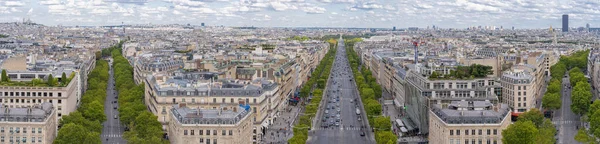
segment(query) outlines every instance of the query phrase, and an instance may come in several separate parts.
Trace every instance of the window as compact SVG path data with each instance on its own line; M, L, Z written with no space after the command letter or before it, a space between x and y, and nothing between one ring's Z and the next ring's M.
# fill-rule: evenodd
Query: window
M493 144L497 144L497 140L493 140Z
M35 133L35 128L32 128L31 131L31 133Z
M213 135L218 135L217 130L213 130Z
M222 130L222 135L226 135L226 130Z
M454 144L454 139L451 139L449 140L450 144Z
M38 128L38 133L42 134L40 133L42 133L42 128Z
M213 98L213 103L216 103L216 98Z
M23 129L23 133L27 133L27 131L25 127Z
M523 90L527 90L527 86L525 86L524 85Z
M38 142L42 142L42 137L38 137Z
M3 133L4 133L4 127L0 127L0 132Z
M13 136L10 136L9 141L10 142L12 143L13 141Z
M27 137L23 137L22 140L24 142L28 141L27 140Z
M479 129L478 132L479 135L482 135L482 129Z
M61 104L62 102L62 100L58 100L58 104Z
M222 103L226 103L226 99L224 98L222 98Z
M257 103L257 101L255 97L253 100L253 103Z
M62 93L59 92L58 95L58 97L62 97Z
M20 133L20 128L18 126L16 129L16 133Z
M497 129L494 129L493 132L494 135L497 135Z
M469 130L465 130L465 135L469 135Z
M184 130L184 135L188 135L188 130Z
M253 113L257 113L257 111L256 107L253 107Z
M49 96L52 97L53 97L53 93L49 93Z
M450 130L450 136L454 135L454 130Z
M478 139L478 144L482 144L482 139Z
M210 130L206 130L206 135L210 135Z
M521 86L518 86L518 90L521 90Z
M487 135L491 135L491 130L489 129L487 129Z
M191 130L190 133L190 135L195 135L194 132L194 130Z
M232 97L230 100L230 103L234 103L234 99Z
M233 131L231 130L229 130L229 134L230 136L233 135Z
M174 97L172 100L172 103L176 103L176 99Z
M200 138L199 143L203 143L204 141L204 139L202 138Z
M35 137L32 137L31 143L35 143Z
M196 103L195 100L195 98L193 98L191 99L192 103Z
M474 129L471 131L471 135L475 135L475 129ZM474 141L474 140L473 140ZM474 142L473 142L474 143Z
M469 143L469 139L465 139L465 144L468 144Z
M213 139L213 144L217 144L217 139Z
M5 137L4 136L0 136L0 142L5 142Z
M206 144L210 144L210 139L206 139Z
M199 134L197 135L203 135L203 130L198 130L198 132Z
M456 130L456 135L460 135L460 130Z
M181 102L184 103L186 102L185 98L182 98Z
M491 144L491 140L489 139L488 138L486 144Z

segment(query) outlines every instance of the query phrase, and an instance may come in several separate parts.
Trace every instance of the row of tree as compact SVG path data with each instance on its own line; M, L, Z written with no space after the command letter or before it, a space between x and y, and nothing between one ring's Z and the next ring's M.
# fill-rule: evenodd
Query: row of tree
M330 45L330 48L328 52L311 75L311 77L303 86L301 90L301 96L305 97L310 95L311 90L313 95L310 104L306 105L305 109L304 114L299 117L298 123L294 126L293 131L294 134L292 138L288 140L288 143L293 144L305 144L308 138L308 130L312 125L311 118L320 119L320 118L315 117L319 107L319 102L322 100L323 90L325 88L326 82L329 76L335 57L337 44L334 39L334 41L329 41ZM316 86L316 88L312 88Z
M169 141L163 139L162 123L158 122L158 117L147 110L143 102L144 100L144 88L145 90L144 84L136 85L133 78L133 69L127 60L122 55L122 42L116 46L111 48L111 54L114 61L113 64L115 80L115 84L118 92L119 111L119 115L121 123L126 124L129 129L130 130L125 132L123 137L131 144L160 144L169 143Z
M354 50L353 47L356 42L359 42L363 39L359 38L354 38L352 39L345 40L345 45L347 49L346 53L354 76L356 85L358 86L361 99L367 115L369 124L372 126L375 131L375 139L378 144L395 144L397 141L397 136L391 131L392 124L389 117L381 115L382 107L378 100L381 96L382 90L381 86L377 83L370 70L363 65L360 70L358 69L360 65L360 59L357 54Z
M508 128L502 131L502 143L513 144L513 143L524 144L551 144L556 143L556 139L554 137L556 133L556 129L552 123L550 119L545 118L539 110L534 108L524 113L520 114L518 119L516 123L510 124Z
M59 123L60 128L57 136L54 142L56 144L75 144L84 142L88 144L100 144L101 142L100 135L102 131L102 127L101 123L106 120L106 116L104 112L104 102L106 98L106 93L107 83L109 76L108 72L109 68L108 63L103 60L96 61L96 67L91 72L88 77L88 87L82 98L80 107L75 111L67 115L63 116Z
M476 78L481 78L493 74L492 67L490 66L483 65L477 64L473 64L469 66L457 66L455 70L450 70L450 74L442 75L434 71L429 77L429 78L438 79L458 79L471 78L469 79Z
M569 71L570 79L570 83L574 86L571 93L571 100L572 102L570 107L573 112L579 115L582 115L587 113L590 107L591 102L590 104L592 98L591 87L582 71L577 67L575 67Z

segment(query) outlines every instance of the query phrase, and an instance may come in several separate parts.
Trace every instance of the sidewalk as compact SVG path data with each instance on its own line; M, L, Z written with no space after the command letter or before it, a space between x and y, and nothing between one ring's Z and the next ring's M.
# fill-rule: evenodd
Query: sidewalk
M293 134L291 126L296 122L296 119L299 114L300 110L300 105L296 106L291 106L291 105L286 108L286 110L291 108L291 111L283 111L279 113L281 113L274 122L266 131L266 133L262 143L270 144L271 143L280 144L287 143L287 140L291 138Z

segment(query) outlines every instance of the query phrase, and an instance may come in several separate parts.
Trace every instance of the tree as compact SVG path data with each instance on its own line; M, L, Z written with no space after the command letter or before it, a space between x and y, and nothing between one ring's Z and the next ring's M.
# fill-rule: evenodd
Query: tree
M435 71L433 71L431 75L428 77L431 79L435 79L440 77L440 75Z
M31 80L33 86L35 86L39 84L42 84L43 82L43 80L36 78L35 78Z
M1 82L10 82L10 80L5 69L3 69L1 75Z
M373 89L369 88L362 88L360 92L361 97L364 99L371 99L375 97L375 91L374 93Z
M600 100L595 100L590 106L588 113L588 116L591 116L592 115L599 110L600 110Z
M596 110L596 111L592 113L589 117L590 127L590 134L591 132L594 136L599 137L600 135L600 110Z
M542 113L536 108L534 108L530 110L519 115L518 120L519 121L529 121L533 122L533 123L536 127L540 127L544 121L544 117Z
M552 144L556 143L556 139L554 137L556 133L556 129L555 127L549 119L544 119L544 122L538 127L539 131L539 134L537 138L537 143L542 144Z
M326 80L324 79L319 79L317 82L317 86L322 89L324 89L326 85Z
M577 133L574 138L577 141L584 144L597 144L597 143L594 137L589 136L585 129L579 129Z
M395 144L397 140L397 138L395 134L390 131L378 131L374 133L376 134L375 135L376 143L379 144L386 144L390 141Z
M561 85L560 81L559 81L555 79L551 81L547 88L546 94L547 93L559 93L561 89Z
M536 141L537 136L539 135L539 131L531 121L517 121L506 129L502 131L502 139L503 143L511 144L515 143L522 144L534 144Z
M560 95L557 93L547 93L543 96L542 100L543 108L551 110L555 110L560 109L560 108L562 104L562 100L560 99Z
M47 79L47 85L50 86L54 86L55 83L54 78L52 75L53 74L50 74Z
M106 121L106 116L104 113L104 105L102 104L98 101L94 101L90 103L83 106L83 115L88 119L92 121L98 121L102 122Z
M586 88L581 88L586 86L584 85L577 85L573 90L571 98L572 99L571 110L575 113L581 115L586 114L590 107L590 103L592 96L591 91L585 91Z
M63 86L67 85L67 82L68 80L65 73L63 71L61 78L61 85Z
M88 131L85 127L73 123L69 123L69 124L64 125L58 133L58 134L54 141L55 144L77 144L81 143L86 144L100 144L101 142L100 137L100 133L96 132L92 132Z
M390 129L392 125L390 121L390 119L389 117L385 117L381 116L382 117L378 117L374 118L374 128L378 130L379 131L386 131L390 130Z

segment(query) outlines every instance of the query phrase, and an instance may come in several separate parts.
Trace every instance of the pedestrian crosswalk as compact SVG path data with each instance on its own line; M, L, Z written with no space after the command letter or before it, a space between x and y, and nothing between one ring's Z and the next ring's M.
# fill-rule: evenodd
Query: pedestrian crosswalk
M574 121L568 120L566 121L552 121L553 124L577 124L580 122L578 121Z
M118 137L122 137L122 135L118 134L111 134L107 135L102 135L103 138L111 138Z
M319 127L315 129L318 130L340 130L353 131L357 131L363 129L359 127L329 127L327 128Z

